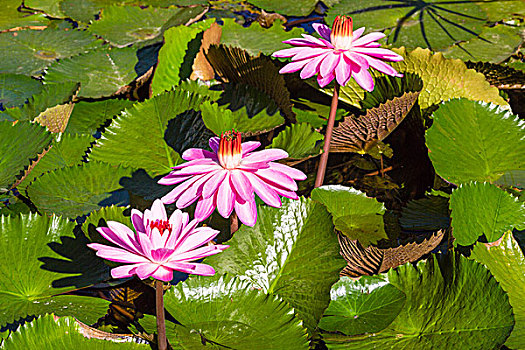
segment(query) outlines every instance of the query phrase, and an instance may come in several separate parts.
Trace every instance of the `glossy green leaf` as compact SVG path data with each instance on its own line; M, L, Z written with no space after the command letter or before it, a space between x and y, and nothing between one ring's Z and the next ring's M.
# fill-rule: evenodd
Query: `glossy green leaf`
M270 116L264 109L256 115L250 118L247 111L244 107L233 112L225 107L209 101L205 101L200 107L202 114L202 118L206 127L218 135L225 131L233 129L243 133L254 133L271 130L284 123L284 118L277 112Z
M61 83L68 80L77 81L81 83L81 88L79 94L80 97L95 98L112 95L122 87L130 83L136 76L134 68L138 61L135 48L125 48L119 49L106 47L67 59L64 59L50 66L44 78L45 83Z
M164 34L164 44L159 52L158 63L152 82L151 89L153 95L156 95L164 91L169 90L180 83L180 70L187 52L190 41L196 38L198 34L203 30L198 26L185 27L187 26L178 26L167 30Z
M513 328L514 320L512 309L506 294L487 269L482 265L453 253L451 258L446 262L449 266L441 271L436 258L419 262L415 267L409 263L387 273L388 282L406 295L405 304L400 313L388 327L381 332L352 337L337 335L323 335L329 349L445 349L451 346L460 349L497 349L503 344Z
M98 101L93 102L83 101L77 102L70 117L68 125L65 131L66 133L77 134L92 134L96 132L98 128L105 124L107 120L112 118L117 115L125 109L130 107L135 103L129 100L113 99Z
M266 0L250 0L249 2L254 5L269 12L275 12L283 15L292 16L307 16L315 10L318 0L284 0L280 1Z
M508 232L503 235L502 239L494 244L477 243L472 251L471 258L485 265L508 294L510 303L513 309L516 323L510 336L504 344L511 349L520 349L525 348L525 295L523 292L525 289L525 256L519 245L510 232Z
M87 239L80 233L73 234L74 223L55 216L39 216L34 214L13 217L5 216L0 217L0 305L0 327L31 315L39 315L52 312L58 315L71 315L79 318L85 322L94 322L106 312L108 302L97 298L73 296L55 296L55 295L97 283L109 276L108 269L101 260L96 257L93 251L86 247Z
M306 333L298 319L294 317L292 308L287 303L277 296L268 296L263 291L251 289L248 283L236 278L217 277L195 277L177 285L165 293L165 307L182 325L176 325L169 323L167 327L170 342L184 349L197 349L202 348L204 344L211 349L222 349L226 348L235 349L308 349Z
M176 17L177 23L174 25L182 25L192 18L186 14L194 14L183 8L158 8L152 7L142 8L134 6L111 6L102 10L99 20L95 21L90 25L89 30L92 33L100 36L114 45L118 47L124 47L133 44L139 43L148 45L157 42L162 41L162 37L164 26L172 17Z
M49 21L43 14L39 13L28 13L17 11L21 4L21 0L2 0L2 16L0 16L0 31L14 28L32 26L43 26L48 25Z
M64 59L81 53L85 53L99 46L101 42L86 32L69 28L52 28L50 27L43 30L23 30L15 32L0 33L0 50L3 52L9 52L9 59L0 60L0 72L5 72L29 75L39 75L43 69L49 66L58 59Z
M329 302L329 291L331 286L338 278L339 272L344 265L344 261L338 253L339 247L329 214L322 205L307 199L301 199L296 201L286 201L281 208L259 206L257 224L253 227L242 226L228 243L231 247L218 255L210 257L205 260L220 273L225 272L251 282L254 288L261 289L266 293L280 296L294 308L298 316L310 332L314 330Z
M10 122L6 121L0 121L0 149L1 158L0 159L0 192L4 192L16 181L17 177L30 163L30 159L35 158L49 145L52 139L52 135L48 132L42 126L25 122L19 122L14 125Z
M403 292L387 282L382 277L370 276L363 276L359 280L355 280L348 277L342 277L337 283L332 286L331 295L331 301L318 326L325 331L341 332L347 335L356 335L366 333L375 333L380 331L387 327L397 316L400 312L405 302L405 296Z
M514 227L518 229L525 229L525 206L516 198L494 185L486 183L471 183L469 184L463 184L453 191L450 200L450 204L453 232L455 239L454 243L466 246L474 244L480 235L484 234L488 242L492 242L497 240L507 231Z
M521 16L525 16L525 8L521 0L511 0L503 1L487 1L479 2L478 5L487 13L489 20L496 22L503 19L508 20Z
M174 118L179 114L190 109L196 109L206 99L199 95L190 93L180 89L163 93L141 103L137 103L131 108L115 118L102 137L93 148L90 159L98 160L117 165L121 164L135 169L142 168L152 175L165 174L181 160L179 156L165 141L165 135L169 120Z
M319 141L324 139L323 135L316 131L307 123L302 123L298 124L292 124L279 133L279 135L273 139L271 146L268 148L279 148L288 152L289 157L297 159L304 158L313 155L319 154L321 143Z
M226 18L223 20L221 42L222 44L240 47L246 50L252 55L256 55L262 52L263 54L270 55L274 52L281 49L289 48L290 46L281 42L290 39L300 37L304 31L298 28L294 28L289 31L285 31L279 20L276 20L270 28L266 29L262 27L256 22L247 28L237 23L232 19Z
M4 109L21 106L33 95L38 94L42 88L42 84L37 80L31 78L24 75L16 74L0 73L0 103Z
M449 206L449 202L448 198L437 196L430 196L428 197L409 201L406 206L401 212L401 217L398 219L400 224L404 230L417 231L435 231L449 227L450 223Z
M522 141L525 137L525 123L508 112L503 111L496 106L462 99L444 102L433 115L434 122L432 126L426 133L426 139L429 150L429 156L438 174L447 180L456 183L465 183L471 181L495 181L505 173L514 170L521 170L525 168L525 145Z
M54 18L64 18L65 14L60 10L60 1L54 0L24 0L24 6L32 9L41 11L50 16Z
M103 207L90 213L86 220L82 225L82 231L88 236L91 241L100 243L108 245L108 241L99 234L96 230L97 227L107 226L106 225L108 221L114 221L119 222L127 226L134 231L130 216L125 216L124 213L125 208L117 206L111 205L113 206Z
M97 162L90 162L80 166L66 167L44 175L38 178L29 186L27 191L29 196L33 202L41 212L49 213L53 213L71 218L84 215L103 206L104 201L109 200L113 192L121 188L119 184L120 178L131 173L130 169L114 166L108 164Z
M384 238L388 238L384 229L383 215L386 210L383 204L373 198L367 197L365 193L351 188L338 185L329 185L315 189L312 193L312 199L320 202L324 204L332 215L336 229L340 231L351 239L357 239L365 247Z
M66 350L74 349L79 350L131 350L150 349L150 345L126 341L126 338L122 338L118 341L105 340L93 338L89 336L85 336L86 330L81 327L73 317L66 317L55 320L53 315L47 315L25 324L8 338L0 348L1 349L21 350L32 349L43 349Z

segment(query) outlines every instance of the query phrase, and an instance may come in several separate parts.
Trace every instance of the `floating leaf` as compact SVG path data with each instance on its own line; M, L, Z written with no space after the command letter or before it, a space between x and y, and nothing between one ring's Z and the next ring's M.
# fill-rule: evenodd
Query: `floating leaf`
M348 277L342 277L337 283L332 286L331 295L331 301L320 322L319 327L326 331L342 332L347 335L356 335L366 333L375 333L380 331L390 325L400 312L405 302L405 297L404 293L380 277L373 277L365 276L356 281Z
M0 348L5 349L19 350L40 348L41 349L67 350L71 349L82 350L102 349L107 350L145 350L150 349L150 345L130 342L129 337L110 335L118 341L96 339L93 334L86 333L86 325L82 326L74 317L63 317L55 320L53 315L46 315L22 326L8 338ZM104 332L96 330L100 333Z
M297 17L307 16L315 10L318 0L285 0L281 1L263 0L250 0L249 2L254 5L269 12L275 12L283 15L292 16L299 16Z
M441 229L448 228L450 224L449 205L448 199L440 196L432 196L414 200L408 202L406 208L403 208L399 222L401 226L404 230L419 231L431 231Z
M365 248L356 240L352 240L345 236L340 234L338 237L341 248L341 254L347 262L347 266L341 271L341 275L355 278L365 275L373 275L385 272L392 268L395 268L408 262L412 262L416 261L436 248L443 239L445 231L442 230L421 242L413 242L391 248L380 248L373 246Z
M180 74L180 70L187 52L189 43L202 31L202 27L194 27L178 26L167 30L164 34L164 44L159 52L158 63L151 85L152 94L155 95L170 89L175 86L179 85L181 79Z
M263 292L249 288L249 284L236 278L217 277L191 278L169 290L165 294L165 307L174 316L181 325L167 324L168 339L171 343L186 349L201 348L205 344L209 346L236 349L309 349L305 330L301 326L299 320L294 317L292 308L287 303L277 296L268 296Z
M125 208L112 205L113 206L103 207L90 213L86 220L82 225L82 230L89 238L93 242L101 243L107 245L108 241L99 234L96 230L97 227L106 226L108 221L114 221L119 222L127 226L134 231L134 228L131 222L130 216L125 216L124 213Z
M121 177L128 175L132 172L125 168L112 166L107 164L96 162L91 162L80 166L75 166L63 168L50 173L45 174L37 179L29 186L27 191L30 198L42 212L53 213L71 218L84 215L101 207L104 206L104 202L109 200L113 192L121 188L119 181Z
M38 81L24 75L16 74L0 73L0 109L3 109L22 106L32 95L38 94L42 89L42 84Z
M92 323L105 314L108 303L102 299L66 295L56 296L58 294L88 286L108 276L108 270L85 245L87 241L83 235L77 236L73 234L74 223L55 216L39 216L34 214L13 217L5 216L0 217L0 302L2 306L0 313L0 327L31 315L40 315L53 312L58 315L72 315L86 322ZM68 251L63 252L64 246L68 246ZM85 262L83 266L79 265L79 261ZM67 257L67 253L75 255Z
M175 17L177 21L173 25L182 25L192 18L193 13L183 8L157 8L153 7L143 8L132 6L111 6L102 10L99 20L95 21L90 25L89 30L92 33L101 36L112 44L118 47L124 47L133 44L141 43L149 45L162 40L164 25L170 18Z
M463 184L453 191L450 200L450 204L453 232L455 239L455 244L459 244L465 246L474 244L480 235L484 234L488 242L493 242L497 240L507 231L514 227L518 229L525 229L525 206L516 198L495 186L487 183L472 183L468 184Z
M487 14L490 21L496 22L502 20L502 19L509 20L509 19L521 16L525 16L525 9L521 0L509 0L505 1L499 0L501 1L486 1L478 2L478 4Z
M332 215L336 229L342 232L351 239L358 239L362 245L367 246L371 243L376 243L379 239L388 238L384 229L383 215L386 209L383 204L378 202L376 199L367 197L365 193L351 188L338 185L331 185L329 186L323 186L312 191L312 199L320 202L324 204Z
M52 0L24 0L24 5L25 7L41 11L53 18L62 18L66 17L64 13L60 10L60 1Z
M73 134L93 134L108 120L119 114L125 109L130 107L135 103L129 100L113 99L108 100L91 102L83 101L76 103L72 113L67 127L65 132Z
M307 123L302 123L298 124L292 124L279 133L279 135L273 139L271 146L268 148L279 148L288 152L288 157L298 159L304 158L313 155L319 154L321 144L317 141L323 140L324 136L318 132L312 129L312 127Z
M37 75L45 68L49 66L58 59L64 59L81 53L85 53L99 46L101 42L96 40L96 38L83 31L66 28L53 28L49 27L44 30L23 30L15 32L0 33L0 50L3 52L9 52L9 59L0 60L0 72L5 72L29 75Z
M431 349L448 348L451 344L460 349L494 349L502 345L510 333L514 324L514 319L507 295L485 267L455 253L448 262L450 266L445 271L441 270L435 258L424 262L418 262L417 267L407 264L389 272L387 281L406 295L405 304L400 313L388 327L381 332L352 337L324 334L323 338L329 349L366 349L370 348L385 349L389 348L402 349ZM479 295L483 295L483 302L479 301Z
M113 121L101 138L93 148L90 159L98 160L117 165L121 164L135 169L143 168L152 175L164 174L171 171L171 167L176 165L180 160L179 155L168 145L164 139L169 120L174 118L179 114L190 109L196 109L206 99L198 94L192 94L181 89L163 93L141 103L137 103L130 109L125 111Z
M477 243L472 251L471 258L485 265L508 294L510 303L513 309L516 323L510 336L505 343L506 346L513 349L520 349L525 347L525 295L523 291L525 288L525 259L524 254L517 242L509 231L503 235L502 239L495 243L491 244Z
M257 22L246 28L235 22L234 19L226 18L223 21L221 43L228 45L242 48L252 55L256 55L261 52L267 56L278 50L291 47L281 42L289 39L299 37L304 31L298 28L293 28L289 31L285 31L280 21L275 21L271 27L267 29L262 28Z
M356 116L352 115L345 118L333 131L333 138L330 144L330 151L335 152L354 152L362 154L370 152L373 148L377 147L379 142L385 139L404 119L408 114L416 102L420 93L405 93L400 99L396 97L377 107L366 110L366 115L360 116Z
M261 289L266 293L278 295L291 305L310 332L314 330L324 310L328 305L330 287L337 279L344 262L337 253L339 249L329 214L322 205L307 199L302 199L295 201L288 201L280 208L258 207L258 219L255 227L242 226L229 242L230 248L218 255L207 258L206 262L215 267L219 274L226 272L241 279L250 281L254 288Z
M6 30L14 28L32 26L45 26L50 22L43 14L37 13L39 14L26 13L17 11L21 4L21 0L2 0L2 16L0 16L0 31Z
M14 125L10 122L4 121L0 121L0 149L1 158L0 159L0 192L4 192L16 181L16 177L30 164L30 159L36 158L39 153L51 143L52 135L39 125L23 122L19 122Z
M215 135L207 129L201 117L200 113L192 109L184 112L169 121L164 137L167 144L179 154L183 153L190 148L199 148L203 149L209 147L209 139Z
M239 109L233 112L229 109L220 106L216 103L212 103L209 101L205 101L200 107L202 114L202 118L206 127L218 135L225 131L234 129L245 134L257 134L271 130L284 123L284 119L277 112L273 115L269 115L263 110L258 114L250 118L245 108Z
M426 133L426 139L430 158L438 174L447 180L456 183L465 183L471 181L495 181L505 173L514 170L525 169L525 145L522 141L525 137L525 123L508 112L503 111L494 105L460 99L444 102L433 115L434 122L432 126Z
M45 83L62 83L69 80L77 81L81 83L81 87L79 97L95 98L112 95L122 87L131 82L136 76L134 68L138 61L135 48L124 48L120 49L110 48L102 48L83 55L79 55L68 59L64 59L50 66L44 78Z

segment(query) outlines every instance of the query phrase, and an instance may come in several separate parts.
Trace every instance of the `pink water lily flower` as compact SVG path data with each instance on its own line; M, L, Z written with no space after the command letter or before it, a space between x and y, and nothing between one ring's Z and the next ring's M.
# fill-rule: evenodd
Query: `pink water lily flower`
M122 223L111 221L107 222L108 227L100 227L96 229L105 239L121 248L95 243L88 244L89 247L97 251L96 255L108 260L127 264L111 269L111 275L115 278L130 277L136 274L141 280L150 277L166 282L173 280L173 270L199 275L210 276L216 272L211 266L205 264L191 262L205 257L219 253L230 246L224 245L206 245L220 232L209 227L197 227L198 220L189 221L189 215L177 209L168 219L164 204L159 200L155 200L150 210L146 210L142 213L136 209L132 210L131 220L136 232Z
M256 152L251 152L261 145L259 142L253 141L241 143L241 133L230 131L222 134L220 140L217 136L210 139L209 144L213 152L201 149L188 149L182 154L182 158L188 162L175 167L173 171L158 182L167 186L182 183L162 198L163 202L168 204L175 202L178 208L184 208L198 200L195 212L195 219L203 220L210 216L216 207L221 216L226 218L230 216L234 209L240 221L246 225L253 226L257 218L257 212L254 193L270 206L277 207L281 206L280 196L298 200L296 192L297 188L296 180L306 180L306 175L301 171L273 161L289 157L286 151L279 149L267 149Z
M332 31L328 26L318 23L312 25L321 38L303 34L303 38L291 39L283 42L297 47L276 51L272 56L285 58L292 57L292 62L281 68L280 73L291 73L301 70L300 77L306 79L318 74L317 79L320 86L324 87L334 79L343 87L353 77L362 88L368 91L372 91L374 87L374 82L368 70L369 66L390 76L402 76L394 68L381 61L399 61L403 60L402 56L381 47L376 41L384 37L384 33L373 32L362 37L365 27L353 31L352 18L345 16L337 16L334 22Z

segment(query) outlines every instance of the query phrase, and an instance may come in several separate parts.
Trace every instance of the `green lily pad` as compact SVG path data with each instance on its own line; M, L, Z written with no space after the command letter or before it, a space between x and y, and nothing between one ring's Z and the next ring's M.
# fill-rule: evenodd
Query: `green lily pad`
M3 135L0 139L0 154L2 154L2 158L0 158L0 192L6 191L16 181L17 177L30 163L30 159L35 158L49 145L52 139L52 135L43 127L35 124L23 122L19 122L14 125L10 122L6 121L0 121L0 135Z
M280 1L264 0L250 0L249 2L254 5L269 12L275 12L283 15L292 16L307 16L315 10L318 0L284 0Z
M21 27L36 26L45 26L50 22L44 15L40 13L23 12L17 11L21 4L21 0L2 0L2 16L0 16L0 31Z
M164 26L169 20L172 22L177 21L172 25L182 25L191 19L194 15L191 9L187 8L161 8L149 7L144 9L134 6L111 6L102 10L99 20L93 22L89 28L89 32L101 36L112 44L118 47L124 47L133 44L141 43L149 45L162 40L162 35L164 31Z
M511 233L508 232L503 235L502 239L494 244L477 243L474 248L471 254L471 258L485 265L508 294L510 303L513 309L516 323L510 336L504 344L511 349L518 349L525 348L525 295L523 291L525 288L525 257L519 245L513 237Z
M125 208L117 206L111 205L113 206L103 207L90 213L86 220L82 225L82 230L89 238L92 242L96 242L108 245L108 241L99 234L96 230L97 227L106 226L108 221L114 221L119 222L127 226L134 231L130 216L125 216L124 213Z
M340 231L351 239L357 239L365 247L382 239L388 238L384 229L383 215L386 210L383 204L373 198L367 197L365 193L351 188L338 185L328 185L313 190L311 198L324 204L332 215L336 229Z
M497 25L493 27L484 28L480 36L456 45L445 51L443 53L446 58L457 58L466 61L485 61L495 63L499 63L505 60L517 51L523 41L521 34L522 29L518 27L502 25Z
M449 206L449 202L448 198L437 196L432 196L428 197L409 201L406 207L402 210L399 222L404 230L419 231L433 231L448 228L450 224Z
M525 124L518 118L494 105L460 99L455 99L442 104L433 115L434 122L432 126L426 133L426 140L429 151L429 156L438 174L450 182L459 183L465 183L471 181L495 181L506 172L525 169L525 145L522 141L525 137Z
M4 73L0 73L0 104L4 109L7 108L18 107L24 104L31 96L39 93L42 89L42 84L38 81L24 75Z
M14 32L10 32L0 33L0 50L3 52L9 52L10 59L5 59L0 62L0 72L4 72L29 75L39 75L45 68L50 66L58 59L64 59L81 53L85 53L100 46L101 42L87 32L68 28L55 28L49 27L43 30L22 30Z
M341 332L347 335L356 335L366 333L376 333L386 328L397 317L404 305L405 301L405 296L403 292L387 282L382 277L370 276L363 276L357 281L347 277L342 277L337 283L332 286L331 297L331 301L320 322L319 326L322 330L327 331Z
M79 93L79 97L92 98L97 98L114 94L122 87L130 83L136 76L134 68L138 61L135 48L102 48L85 54L62 60L51 65L47 70L44 80L46 84L53 83L62 83L65 81L77 81L81 83L81 88Z
M487 14L490 21L497 22L502 20L509 20L513 18L521 16L525 16L525 8L521 0L511 0L503 1L482 1L477 3Z
M321 143L317 142L324 139L323 135L316 131L307 123L300 123L298 124L292 124L279 133L279 135L273 139L272 143L268 148L279 148L285 150L288 154L289 158L299 159L314 155L319 154Z
M24 0L24 6L32 9L41 11L50 16L54 18L65 18L66 16L60 9L60 1L54 0Z
M387 281L406 295L405 304L400 313L388 327L381 332L352 337L326 334L322 336L329 349L445 349L452 345L459 349L498 349L505 341L513 328L514 320L512 309L507 295L486 268L482 265L453 253L447 264L451 265L444 271L440 269L436 259L419 262L416 268L410 264L404 265L395 270L391 270L387 275ZM483 300L478 299L483 295Z
M129 108L135 103L133 101L117 99L108 99L110 100L97 101L93 102L83 101L76 103L68 123L65 133L76 134L93 134L108 120L121 113L124 109Z
M2 306L0 313L0 327L31 315L40 315L53 312L58 315L71 315L79 318L84 322L92 323L105 314L109 302L97 298L66 295L58 296L56 295L91 285L109 277L109 270L85 244L89 241L81 234L73 234L74 223L55 216L40 216L36 214L30 214L12 217L6 216L0 217L0 273L0 302Z
M258 218L255 227L242 226L228 243L231 247L220 254L207 258L205 262L215 267L218 273L228 273L250 282L253 287L272 295L277 295L290 304L310 332L314 330L329 302L329 289L338 278L339 272L344 265L344 260L338 255L339 247L329 214L321 204L303 198L296 201L286 201L281 208L258 206Z
M103 206L103 202L111 196L113 191L120 189L119 181L121 177L128 175L132 172L128 169L98 162L90 162L80 166L74 166L62 168L50 173L45 174L37 179L29 186L27 191L29 196L39 210L46 213L53 213L71 218L75 218L93 211Z
M205 99L205 97L179 89L163 93L141 103L137 103L114 119L112 123L106 130L101 139L98 140L90 155L90 159L99 160L115 165L124 165L134 169L142 168L152 175L164 174L171 171L171 167L176 165L182 158L165 142L165 135L169 120L174 118L179 114L190 109L197 109Z
M525 229L525 206L514 197L494 185L486 183L471 183L469 184L463 184L457 189L453 191L450 200L453 234L456 239L454 243L466 246L474 244L480 235L484 234L488 242L492 242L497 240L507 231L514 227L518 229Z
M150 349L150 345L131 342L122 337L119 342L109 340L97 339L90 336L86 336L86 330L80 326L75 318L71 317L63 317L55 320L53 315L46 315L22 326L19 330L11 334L0 348L1 349L21 350L38 348L43 349L66 350L74 349L79 350L91 350L95 349L106 350L145 350Z
M387 42L395 46L407 46L413 48L419 47L428 48L435 51L445 48L459 42L468 40L480 34L487 20L487 15L475 1L463 1L455 2L433 1L408 2L400 1L386 3L380 0L373 0L365 2L358 0L343 0L329 9L326 20L331 24L335 16L344 14L351 16L356 28L366 26L368 31L382 31L387 29L389 34Z
M234 19L226 18L223 20L221 42L223 44L242 48L254 56L262 52L263 54L270 55L274 52L281 49L289 48L290 46L281 42L290 39L300 37L304 31L296 27L289 31L285 31L280 20L276 20L270 28L266 29L261 27L257 22L246 28L235 22Z
M277 296L268 296L262 291L249 288L249 283L244 282L237 278L222 277L217 275L213 277L196 277L179 284L165 293L165 307L182 325L167 324L167 331L169 342L184 349L195 349L202 348L204 344L213 349L223 348L240 349L309 349L305 330L301 327L301 323L293 314L293 310L287 303Z

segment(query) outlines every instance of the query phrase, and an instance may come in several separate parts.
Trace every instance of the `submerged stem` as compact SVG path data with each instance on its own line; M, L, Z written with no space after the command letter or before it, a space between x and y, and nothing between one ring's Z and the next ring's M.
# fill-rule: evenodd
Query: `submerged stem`
M334 90L330 110L328 122L325 137L323 148L323 152L321 155L314 187L316 188L321 186L324 180L327 164L332 134L338 104L339 88L339 83L335 82Z
M156 300L157 331L158 335L158 350L167 350L166 330L165 321L165 317L163 295L163 282L159 280L155 280Z

